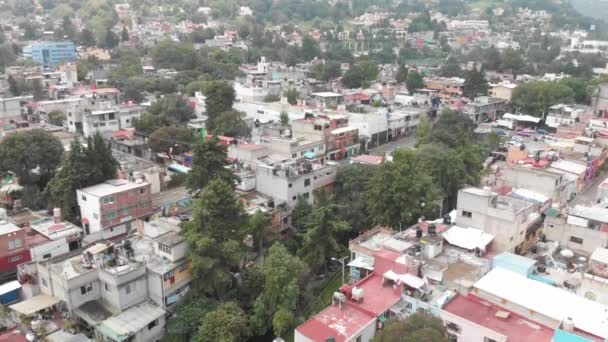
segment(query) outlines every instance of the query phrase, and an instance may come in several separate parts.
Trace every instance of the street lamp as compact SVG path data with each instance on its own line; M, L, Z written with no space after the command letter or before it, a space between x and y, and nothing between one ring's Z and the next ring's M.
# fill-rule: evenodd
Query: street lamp
M333 261L337 261L341 263L342 267L342 284L344 284L345 279L345 262L349 257L350 256L346 256L344 257L339 259L332 257L331 260Z

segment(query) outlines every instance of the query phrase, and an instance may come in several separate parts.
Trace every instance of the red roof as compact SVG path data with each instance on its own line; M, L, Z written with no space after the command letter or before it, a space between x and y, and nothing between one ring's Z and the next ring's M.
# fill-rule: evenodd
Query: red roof
M132 130L123 129L116 131L112 132L112 137L118 139L125 139L129 140L133 139L134 135L134 131Z
M507 310L499 306L472 295L466 296L458 295L442 308L443 310L504 335L507 336L509 341L527 341L542 342L544 341L551 342L553 337L553 330ZM507 318L500 318L495 315L501 311L509 314Z
M375 324L376 317L358 309L358 308L349 302L347 302L341 308L336 305L332 305L310 319L297 328L297 332L305 336L313 341L325 341L330 337L334 337L337 342L341 342L348 341L364 328L370 324Z
M385 249L382 249L374 255L374 272L381 275L390 270L400 274L407 273L409 269L407 265L402 263L396 261L403 256L400 253Z
M365 312L378 316L386 311L400 300L403 289L398 285L396 289L390 284L383 284L383 279L382 274L374 272L358 282L356 286L363 289L364 293L364 299L360 302L351 302ZM397 273L403 273L401 272L395 271Z
M28 342L28 341L25 336L22 332L16 329L16 327L14 327L10 329L12 330L5 331L4 333L0 334L0 342Z

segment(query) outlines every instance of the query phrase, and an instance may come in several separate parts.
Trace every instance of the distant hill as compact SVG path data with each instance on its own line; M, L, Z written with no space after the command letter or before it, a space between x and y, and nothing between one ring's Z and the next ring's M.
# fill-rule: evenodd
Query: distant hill
M608 16L608 0L569 0L573 7L578 11L584 15L598 19L602 19L605 20Z

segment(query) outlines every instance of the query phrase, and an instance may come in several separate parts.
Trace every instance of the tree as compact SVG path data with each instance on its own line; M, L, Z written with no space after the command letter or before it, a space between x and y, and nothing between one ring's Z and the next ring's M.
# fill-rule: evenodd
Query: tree
M284 336L292 328L294 321L294 317L292 313L296 311L297 304L300 292L299 280L302 276L305 270L305 266L303 262L295 256L291 255L285 247L279 243L275 243L270 249L263 266L264 282L263 291L255 302L251 322L254 329L257 334L264 335L272 325L275 335L280 336Z
M406 82L406 86L410 94L419 89L425 88L424 87L424 80L422 75L417 71L410 71L407 76Z
M43 99L45 94L44 93L42 82L40 79L34 79L32 83L32 92L34 99L34 100L39 101Z
M209 182L215 178L221 179L233 187L237 177L229 170L224 167L227 165L226 158L226 147L218 144L219 139L215 136L208 141L201 142L196 145L193 154L192 168L187 183L189 188L193 190L202 189L206 187Z
M291 105L297 105L299 97L299 93L295 88L291 88L286 91L287 102Z
M474 139L474 132L476 125L468 116L453 110L447 110L442 111L438 119L433 126L430 139L434 143L438 143L442 144L446 147L452 148L465 146Z
M430 342L448 342L448 338L446 329L440 319L424 312L419 312L404 320L392 319L387 322L382 330L379 331L374 337L373 342L417 342L421 341Z
M70 147L70 151L62 166L61 170L55 175L49 183L45 191L52 202L58 205L62 208L62 214L65 219L72 222L77 223L79 214L76 194L76 190L82 188L100 183L116 177L116 173L119 165L112 155L110 145L103 140L102 135L98 133L91 137L87 138L87 147L83 148L79 140L73 141Z
M153 152L157 153L162 152L166 152L172 155L178 155L191 149L190 146L194 144L195 138L191 129L187 127L170 126L166 127L162 127L154 131L150 136L148 141L148 145Z
M48 122L53 125L59 126L63 126L63 123L66 118L66 114L59 110L55 110L48 113Z
M290 121L288 113L284 111L282 111L280 115L280 122L282 126L288 126Z
M235 302L226 302L219 305L213 310L204 315L201 320L201 325L193 341L196 342L237 342L247 340L250 334L247 318L242 309Z
M292 213L292 225L296 228L302 230L306 227L306 223L312 211L312 207L309 202L300 195L297 199L296 204Z
M455 58L451 57L450 57L440 69L439 71L439 75L443 77L458 77L462 76L462 71L458 62Z
M371 180L366 194L368 201L368 207L370 215L374 223L386 225L396 228L403 224L407 225L414 222L421 216L431 212L435 202L439 197L439 191L431 176L417 164L416 153L412 150L396 150L393 155L393 162L384 164L379 167Z
M416 146L426 144L430 142L432 129L432 124L427 115L421 115L419 123L416 129Z
M83 46L90 47L94 47L96 44L96 40L94 35L92 31L86 28L85 28L81 31L80 36L80 41Z
M112 49L119 45L119 38L112 30L108 28L106 32L105 39L105 47L108 49Z
M352 227L352 233L356 234L370 227L372 223L369 217L365 195L370 180L373 175L375 169L371 166L359 164L354 164L338 168L335 184L335 190L336 201L340 208L340 217Z
M575 103L582 104L588 104L590 101L589 87L588 83L583 80L569 77L568 78L564 78L559 81L559 83L568 87L573 91L573 99Z
M301 55L305 61L309 61L315 58L316 57L321 57L321 50L318 43L313 39L310 36L306 35L302 40Z
M525 66L525 62L523 58L519 52L510 48L503 51L500 60L500 66L503 71L511 72L512 74L516 75L523 70Z
M44 189L49 180L52 178L61 162L64 149L59 139L47 131L39 129L20 132L5 136L0 143L0 174L4 174L9 171L14 172L19 179L20 184L36 184L40 190Z
M396 80L398 83L402 83L406 82L408 75L408 69L404 64L400 64L399 68L396 75Z
M270 226L271 228L271 218L268 214L259 210L249 217L248 222L248 228L249 234L251 234L254 240L254 250L259 253L263 251L264 244L268 237L269 231Z
M250 137L251 133L251 129L245 120L246 116L245 114L239 111L235 110L230 110L220 114L214 121L214 123L212 126L211 133L218 135L222 135L232 137Z
M129 33L126 26L123 26L123 28L121 34L121 38L122 42L129 41Z
M61 27L63 31L63 34L69 39L74 39L76 35L76 28L74 24L72 22L69 16L65 15L67 16L63 16L62 23Z
M246 217L240 201L236 197L230 184L219 178L211 180L202 193L200 199L196 201L193 213L192 220L183 225L182 232L190 246L189 257L194 286L197 290L221 300L225 298L227 291L234 285L232 271L237 269L242 253L240 242L244 236L244 230Z
M363 60L351 67L343 76L341 80L343 85L348 88L357 88L367 86L369 83L377 78L379 71L378 66L374 62L367 60Z
M189 43L182 43L169 40L164 40L151 49L150 55L156 67L161 68L172 68L180 71L197 69L201 61L199 53L195 50L193 45Z
M339 213L340 207L335 204L333 196L327 193L317 192L317 196L321 201L313 209L304 224L305 229L302 235L302 246L298 252L298 254L309 266L314 272L318 272L327 262L332 257L339 257L340 245L337 240L340 235L351 229L348 223L341 219Z
M185 99L182 95L173 94L169 95L165 95L161 100L154 103L150 106L147 112L152 115L166 119L168 121L178 123L186 123L195 116L193 108L186 98Z
M486 96L489 88L488 83L485 77L483 70L478 70L474 67L472 70L467 72L465 76L463 95L469 99L473 99L478 96Z
M216 305L212 300L201 296L198 296L193 298L189 298L178 303L173 314L167 321L167 334L163 340L173 341L177 342L178 341L186 342L192 339L200 326L201 318L214 309Z
M513 91L511 103L513 107L523 113L538 117L542 117L547 111L549 107L559 103L573 103L575 94L572 89L566 85L558 82L532 81L519 86Z
M208 81L203 87L203 93L206 97L205 101L208 118L207 125L209 130L213 130L214 120L222 113L232 109L233 104L235 100L236 94L232 85L225 81Z
M14 96L20 96L22 92L22 91L19 86L19 84L12 75L9 75L8 79L7 81L9 85L9 89L10 93Z

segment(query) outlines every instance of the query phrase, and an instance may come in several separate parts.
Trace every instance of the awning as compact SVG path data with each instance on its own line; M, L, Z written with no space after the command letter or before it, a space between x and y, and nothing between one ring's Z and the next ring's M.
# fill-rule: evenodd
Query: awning
M46 295L39 295L12 305L8 307L20 314L27 315L31 315L35 313L50 307L60 302L60 299L52 296Z
M494 236L483 231L478 229L472 228L463 228L456 226L452 226L448 231L444 232L442 236L446 241L452 245L463 248L469 250L473 250L476 248L485 249L486 246L493 240Z
M373 259L369 258L361 257L357 257L346 265L352 267L363 268L368 270L373 271L373 266L374 262Z
M21 288L21 284L16 280L9 282L0 285L0 295L4 295L5 294L16 290Z
M383 278L389 279L398 283L401 283L413 288L418 289L422 288L425 284L424 280L416 276L409 274L398 274L390 270L383 274Z

